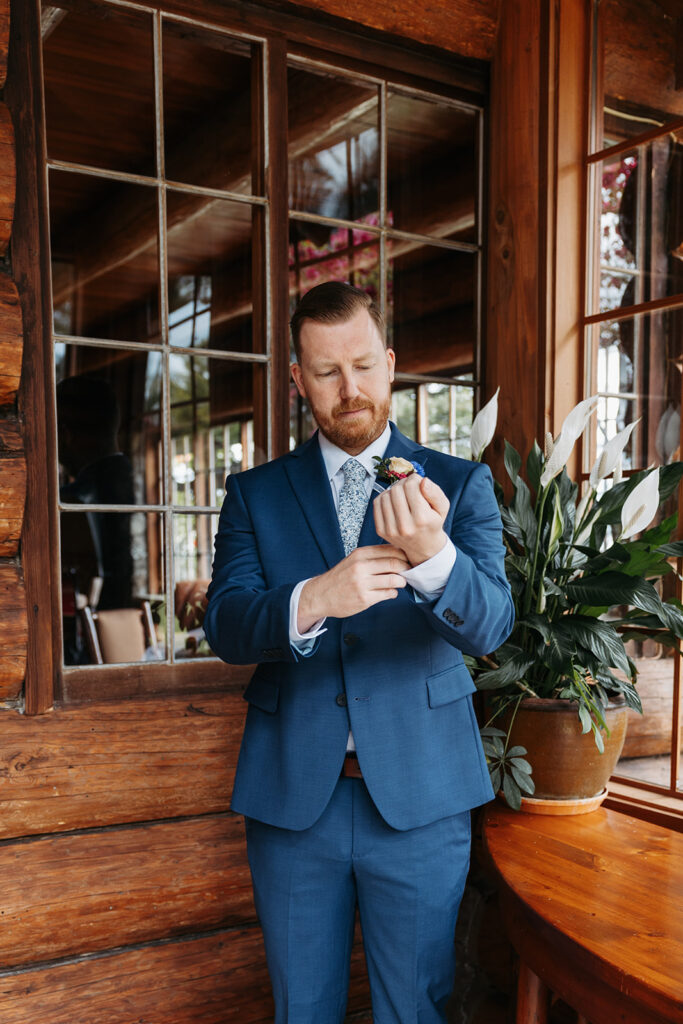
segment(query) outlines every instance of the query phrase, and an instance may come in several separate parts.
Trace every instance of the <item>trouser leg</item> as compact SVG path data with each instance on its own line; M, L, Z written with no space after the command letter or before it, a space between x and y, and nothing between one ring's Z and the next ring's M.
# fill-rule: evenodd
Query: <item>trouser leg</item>
M275 1024L340 1024L344 1019L348 992L350 955L353 935L356 895L351 865L351 788L348 781L342 779L323 815L312 828L299 832L279 829L248 819L246 823L248 852L257 911L262 927L276 1010Z
M454 935L457 916L469 865L470 843L470 813L466 812L417 829L402 832L390 828L377 812L362 782L356 782L356 797L354 805L354 866L362 930L370 981L374 1024L440 1024L446 1020L445 1008L453 986L455 963Z

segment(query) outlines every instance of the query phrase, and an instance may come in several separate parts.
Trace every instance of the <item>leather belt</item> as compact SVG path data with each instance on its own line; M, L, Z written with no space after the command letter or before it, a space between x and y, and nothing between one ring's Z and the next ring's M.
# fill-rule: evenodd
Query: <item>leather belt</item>
M350 752L346 754L342 767L341 774L342 777L361 779L363 778L362 772L358 760L357 753Z

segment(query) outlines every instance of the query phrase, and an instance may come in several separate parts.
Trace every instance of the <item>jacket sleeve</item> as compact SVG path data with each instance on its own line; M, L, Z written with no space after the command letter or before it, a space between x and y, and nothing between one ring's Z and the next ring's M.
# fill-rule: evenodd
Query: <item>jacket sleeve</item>
M509 584L505 575L504 564L505 550L502 540L502 524L493 489L490 470L486 465L475 463L456 503L448 531L457 551L457 557L444 591L435 602L419 603L420 608L434 627L450 643L469 655L480 656L495 650L510 634L514 621L514 608Z
M216 537L212 580L208 590L208 605L204 621L204 629L211 649L223 660L232 664L248 664L283 661L294 662L313 653L319 644L319 638L305 654L291 645L289 635L290 599L295 586L294 581L270 589L267 585L252 521L236 476L228 476L226 483L226 495L220 515L218 531Z

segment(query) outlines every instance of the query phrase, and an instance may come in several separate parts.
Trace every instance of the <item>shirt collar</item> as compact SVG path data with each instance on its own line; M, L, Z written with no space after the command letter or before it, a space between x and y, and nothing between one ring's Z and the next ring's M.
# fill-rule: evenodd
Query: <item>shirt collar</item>
M318 437L321 451L329 481L333 479L350 456L330 441L319 430ZM374 476L376 469L375 456L382 458L388 445L391 434L391 428L388 422L383 432L363 451L354 457L362 464L368 473Z

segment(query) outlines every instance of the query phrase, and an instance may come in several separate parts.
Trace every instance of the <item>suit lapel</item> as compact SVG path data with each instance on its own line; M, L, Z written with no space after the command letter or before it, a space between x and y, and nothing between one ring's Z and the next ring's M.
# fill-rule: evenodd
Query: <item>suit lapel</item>
M296 498L304 516L328 567L331 568L344 558L344 551L332 495L316 433L308 442L293 451L285 463L285 469Z
M429 454L429 450L405 437L392 422L391 425L391 436L384 453L383 458L396 456L404 458L410 461L417 461L425 468ZM378 492L373 489L359 537L359 547L384 543L376 533L372 506Z

